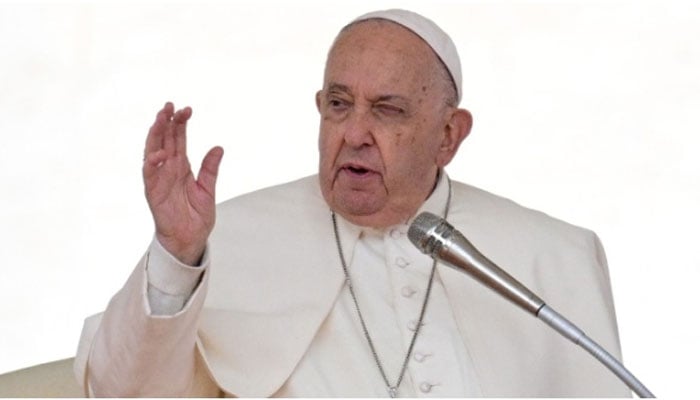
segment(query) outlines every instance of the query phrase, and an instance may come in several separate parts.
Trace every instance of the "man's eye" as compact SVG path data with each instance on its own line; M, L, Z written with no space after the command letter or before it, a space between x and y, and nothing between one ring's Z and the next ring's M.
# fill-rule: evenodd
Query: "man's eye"
M333 98L328 100L328 105L331 111L340 112L345 111L349 107L349 103L346 101L341 99Z
M383 114L393 116L401 116L405 114L405 110L403 108L389 104L380 104L375 107L377 110Z

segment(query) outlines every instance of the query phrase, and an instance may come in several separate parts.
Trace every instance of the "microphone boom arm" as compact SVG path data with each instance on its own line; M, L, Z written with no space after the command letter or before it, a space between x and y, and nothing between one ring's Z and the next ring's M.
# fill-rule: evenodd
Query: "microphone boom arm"
M470 276L536 317L567 338L587 351L610 370L641 398L651 398L655 397L624 365L597 343L586 336L584 332L550 307L541 299L509 274L478 251L468 239L443 219L433 214L425 212L418 215L410 227L408 234L410 240L422 252L461 272Z
M619 361L596 342L588 337L584 332L550 307L545 304L537 314L537 317L559 333L584 349L610 370L633 391L641 398L654 398L653 393L648 389Z

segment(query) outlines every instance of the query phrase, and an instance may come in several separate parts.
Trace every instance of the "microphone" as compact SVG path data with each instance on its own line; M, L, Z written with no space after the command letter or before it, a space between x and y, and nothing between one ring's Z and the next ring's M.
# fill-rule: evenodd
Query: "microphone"
M420 251L445 264L472 277L539 319L567 338L585 349L609 369L641 398L651 398L656 397L616 359L598 344L586 336L584 332L550 307L541 299L526 287L486 257L465 237L444 219L431 213L423 212L415 218L408 231L408 238Z

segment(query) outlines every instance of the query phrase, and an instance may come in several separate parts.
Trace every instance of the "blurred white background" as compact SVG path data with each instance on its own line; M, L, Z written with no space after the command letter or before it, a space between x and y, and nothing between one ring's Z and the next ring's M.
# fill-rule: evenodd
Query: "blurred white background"
M0 257L3 272L0 281L0 373L74 355L84 317L102 310L113 293L120 287L152 238L152 226L140 179L143 141L157 110L168 100L195 109L190 126L190 154L197 166L207 148L218 143L226 150L219 181L218 200L316 172L316 142L318 119L312 97L321 84L326 51L338 30L355 16L374 9L398 7L413 9L435 20L453 37L461 54L465 80L463 106L473 111L476 126L448 170L451 176L598 232L607 250L626 365L660 397L688 395L698 372L689 368L700 356L698 321L700 256L697 250L700 195L700 7L694 2L585 1L455 1L407 2L374 0L369 2L225 2L221 1L135 2L0 2Z

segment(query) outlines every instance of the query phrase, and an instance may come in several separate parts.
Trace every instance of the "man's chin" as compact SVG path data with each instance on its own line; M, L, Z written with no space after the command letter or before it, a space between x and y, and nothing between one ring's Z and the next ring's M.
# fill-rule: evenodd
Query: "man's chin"
M346 199L331 205L331 209L348 221L355 225L360 226L381 229L399 224L404 222L401 216L396 213L391 212L384 203L381 204L349 201Z
M372 201L367 201L364 199L359 199L355 198L353 199L338 199L332 207L334 210L342 215L349 215L357 217L369 217L378 213L381 212L382 207Z

